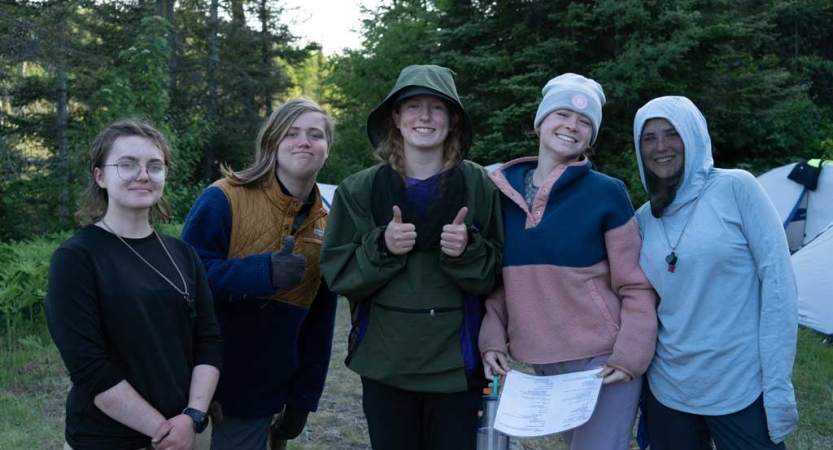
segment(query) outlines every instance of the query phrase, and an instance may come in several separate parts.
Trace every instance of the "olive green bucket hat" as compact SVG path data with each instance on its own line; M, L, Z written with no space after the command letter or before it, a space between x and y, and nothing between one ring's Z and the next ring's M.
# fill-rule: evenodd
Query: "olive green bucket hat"
M370 142L374 148L378 147L387 137L386 121L391 117L391 112L394 104L407 98L419 95L433 95L441 98L456 106L460 114L460 123L462 127L461 140L461 149L463 156L467 154L472 144L473 134L470 119L458 96L454 80L455 73L450 69L435 65L412 65L402 69L394 87L382 103L369 114L367 121L367 131Z

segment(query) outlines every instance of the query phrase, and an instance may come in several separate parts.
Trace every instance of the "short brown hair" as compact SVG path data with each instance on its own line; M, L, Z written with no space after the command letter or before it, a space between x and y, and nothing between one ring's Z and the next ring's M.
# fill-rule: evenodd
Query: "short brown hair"
M163 155L165 165L170 166L171 162L171 149L164 135L152 125L142 119L128 118L116 121L103 129L94 140L90 150L89 170L91 177L90 183L86 190L79 209L75 214L76 218L84 225L100 221L107 212L108 202L108 193L95 182L95 168L102 168L116 140L122 137L136 136L149 140L160 150ZM151 224L170 222L172 217L167 200L163 196L156 204L151 207L149 216Z

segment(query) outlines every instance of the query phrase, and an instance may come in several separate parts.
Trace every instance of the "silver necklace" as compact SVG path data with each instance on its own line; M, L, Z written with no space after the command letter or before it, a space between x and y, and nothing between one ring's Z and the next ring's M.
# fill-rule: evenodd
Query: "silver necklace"
M699 195L694 203L692 211L689 215L674 245L671 245L668 235L667 229L664 220L664 214L661 218L661 220L666 241L671 250L671 252L666 256L665 260L668 265L668 272L673 274L675 271L676 264L678 260L675 250L679 244L686 228L694 214L696 210L700 197Z
M114 235L149 267L161 277L182 296L186 308L191 318L195 317L194 301L188 290L187 283L181 271L161 238L154 228L153 231L157 238L179 275L183 283L184 290L179 288L167 277L163 274L132 247L119 235L102 219L101 222L104 227Z

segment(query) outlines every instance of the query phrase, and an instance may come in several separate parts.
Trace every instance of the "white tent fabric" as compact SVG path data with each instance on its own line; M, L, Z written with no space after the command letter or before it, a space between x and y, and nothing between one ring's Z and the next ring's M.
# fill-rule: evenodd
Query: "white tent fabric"
M818 235L816 239L810 242L799 251L793 254L791 258L798 287L799 322L803 325L825 334L833 334L833 225ZM833 200L829 205L833 208Z
M337 187L336 185L327 184L321 183L317 183L320 192L322 197L322 200L326 209L329 210L331 207L335 191Z
M797 164L789 164L769 171L757 178L771 199L783 223L792 254L791 258L799 293L798 303L800 324L826 334L833 334L833 163L822 166L817 189L813 191L806 190L804 186L787 177Z
M824 166L819 177L817 190L805 192L804 186L786 177L797 164L793 163L772 170L760 176L758 180L764 188L775 206L788 233L791 250L796 250L811 241L833 222L833 165L829 164Z

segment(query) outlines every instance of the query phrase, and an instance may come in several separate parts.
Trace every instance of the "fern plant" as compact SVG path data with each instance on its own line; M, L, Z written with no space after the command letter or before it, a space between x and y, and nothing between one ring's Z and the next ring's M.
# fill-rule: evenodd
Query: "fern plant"
M44 322L43 308L50 260L52 254L61 242L69 236L62 234L37 239L10 243L0 243L0 317L5 337L5 343L8 350L13 351L16 337L31 333L36 333L42 330Z

